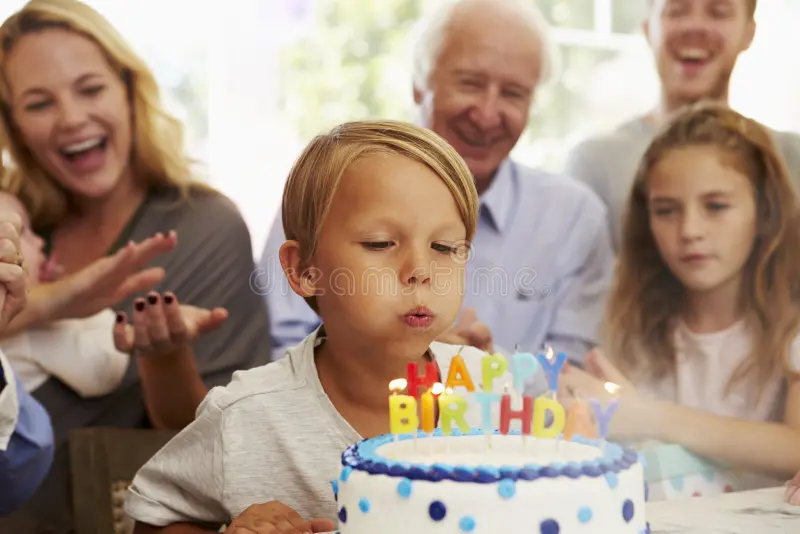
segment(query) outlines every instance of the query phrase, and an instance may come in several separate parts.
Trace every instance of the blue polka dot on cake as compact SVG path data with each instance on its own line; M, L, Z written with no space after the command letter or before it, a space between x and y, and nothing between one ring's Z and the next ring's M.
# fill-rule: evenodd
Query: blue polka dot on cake
M605 474L605 478L608 485L610 489L615 489L618 485L618 477L616 473L612 472L609 472Z
M437 500L432 502L429 507L429 516L435 521L440 521L444 519L446 515L446 508L443 502Z
M474 518L470 516L465 516L460 519L459 524L460 531L469 533L474 531L476 526L476 522Z
M579 509L578 514L578 519L580 523L585 524L591 521L593 514L591 508L586 506Z
M359 500L358 506L362 513L367 513L370 511L370 507L371 507L369 499L368 499L364 497Z
M541 522L540 527L540 534L559 534L560 530L560 526L559 526L558 522L552 519L548 519Z
M343 482L347 482L348 479L352 472L352 468L349 466L344 466L342 470L340 476L340 480Z
M633 502L628 498L623 504L622 513L623 518L627 524L633 519L634 515L634 506Z
M342 507L339 512L338 516L339 520L343 524L347 522L347 512L346 507L342 506Z
M409 498L412 489L412 485L410 479L403 479L398 483L397 488L397 492L400 497L404 499Z
M499 483L498 487L498 491L500 496L505 499L509 499L514 497L516 493L516 489L514 480L508 479L502 479Z

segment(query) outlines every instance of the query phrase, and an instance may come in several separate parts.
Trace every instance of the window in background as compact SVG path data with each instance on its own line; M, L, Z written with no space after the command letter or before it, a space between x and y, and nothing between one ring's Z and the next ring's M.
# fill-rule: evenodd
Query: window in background
M281 111L300 136L305 139L342 121L374 117L410 119L412 115L410 31L417 20L437 0L395 0L366 4L358 0L316 0L315 32L283 48L280 67ZM646 0L629 0L613 3L609 0L539 0L538 4L548 20L556 29L555 38L561 50L562 76L554 85L539 92L531 124L515 151L515 156L529 164L556 170L562 166L568 148L577 136L608 127L626 117L632 110L630 94L619 97L619 92L607 83L604 96L596 94L597 70L605 65L611 65L628 85L632 72L641 72L642 60L635 55L644 43L630 32L637 32ZM638 98L643 109L650 100Z
M563 166L569 149L585 136L608 130L652 107L658 96L658 84L652 58L641 31L649 0L534 0L553 27L563 64L558 82L538 93L531 121L513 155L524 163L558 172ZM343 120L373 117L408 119L412 117L410 62L407 35L419 15L438 0L392 0L368 5L358 0L317 0L313 33L282 48L280 70L281 112L302 140ZM757 19L759 26L755 44L742 58L733 79L732 105L777 129L800 130L800 77L800 60L780 54L790 65L777 66L773 57L794 41L792 21L800 20L800 2L793 0L772 0L760 3Z
M137 0L133 2L121 2L117 0L83 0L107 18L147 63L157 78L163 99L168 111L184 122L187 151L199 162L198 171L205 175L205 163L208 158L209 125L208 104L208 73L209 51L208 30L211 24L211 11L208 6L188 0Z
M167 110L186 124L186 146L192 156L200 162L206 161L209 131L208 118L208 46L207 33L210 11L194 2L183 0L171 0L167 2L152 0L138 0L134 2L123 2L112 0L82 0L106 17L148 64L157 78ZM4 20L27 3L23 0L0 0L0 20ZM192 14L192 24L185 24L189 8Z

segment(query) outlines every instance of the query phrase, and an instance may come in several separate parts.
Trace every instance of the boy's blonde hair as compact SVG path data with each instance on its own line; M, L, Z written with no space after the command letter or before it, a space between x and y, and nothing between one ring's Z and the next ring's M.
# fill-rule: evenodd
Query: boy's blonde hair
M32 0L4 21L0 29L0 148L7 148L13 164L11 168L0 168L2 175L2 188L19 197L29 211L34 229L59 224L69 208L68 194L40 165L25 145L13 121L7 80L5 76L5 62L19 40L26 35L51 29L67 30L87 38L99 46L112 68L116 70L127 89L132 116L132 147L131 162L135 176L149 186L176 186L185 196L194 187L211 191L209 187L192 180L191 162L185 152L182 124L165 110L161 102L157 82L151 70L106 19L89 6L76 0Z
M609 299L605 325L605 347L626 372L644 371L649 379L674 373L676 358L673 336L676 321L683 309L685 289L663 260L657 248L650 224L648 200L648 183L653 168L665 154L672 150L695 146L714 146L724 152L751 180L757 209L756 236L745 270L743 294L747 323L753 334L752 353L734 373L727 387L756 374L759 398L767 383L783 368L788 372L789 349L800 328L798 301L800 294L800 211L788 168L773 143L771 134L760 124L720 104L699 103L686 109L675 117L652 142L642 160L630 193L623 229L623 238L614 285Z
M329 211L332 200L346 171L359 159L377 153L390 153L407 157L427 165L449 188L456 202L467 233L467 242L474 237L478 214L478 196L473 177L461 156L442 138L430 130L400 121L359 121L342 124L328 133L315 137L305 149L291 170L284 191L282 209L282 219L286 240L296 240L300 244L301 264L304 269L315 252L320 232ZM316 310L314 297L305 300Z

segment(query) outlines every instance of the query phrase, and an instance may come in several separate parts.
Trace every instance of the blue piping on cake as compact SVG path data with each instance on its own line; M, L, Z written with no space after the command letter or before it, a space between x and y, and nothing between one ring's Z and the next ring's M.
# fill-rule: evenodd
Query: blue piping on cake
M595 478L611 473L619 473L628 469L640 460L636 452L613 443L574 436L572 442L596 447L602 451L605 446L605 455L601 458L581 462L555 463L548 465L527 464L521 467L515 466L496 467L483 465L475 466L440 464L425 464L404 462L383 457L377 451L380 447L394 442L396 436L388 434L381 436L363 440L347 448L342 455L342 464L345 470L353 470L364 471L373 475L379 474L413 480L437 481L446 480L457 482L484 483L494 483L504 479L530 481L540 478L555 478L560 477L577 478L586 476ZM451 436L485 436L484 432L476 428L464 434L455 428ZM398 442L413 439L414 435L409 433L397 436ZM417 437L426 438L431 436L419 430ZM433 436L443 436L441 429L435 429ZM521 435L520 431L511 431L508 435ZM493 435L500 435L497 430Z

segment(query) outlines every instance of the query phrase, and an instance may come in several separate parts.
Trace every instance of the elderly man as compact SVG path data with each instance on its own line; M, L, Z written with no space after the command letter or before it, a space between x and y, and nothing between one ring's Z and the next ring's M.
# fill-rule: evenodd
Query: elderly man
M644 24L644 33L653 51L661 86L661 99L655 109L620 126L613 132L586 140L574 148L569 157L566 173L590 186L606 202L615 249L620 246L622 216L639 161L656 132L672 113L684 106L702 100L728 101L731 76L740 54L749 48L755 33L755 14L757 0L732 0L724 3L714 0L652 0L649 14ZM774 138L797 182L800 183L800 136L774 131Z
M444 6L422 21L415 51L413 90L419 121L446 139L463 156L474 176L481 201L478 226L467 268L465 308L459 321L442 340L490 349L492 342L508 354L514 351L539 351L546 345L579 361L594 344L614 261L601 200L579 182L530 169L512 160L509 155L525 129L537 87L551 75L552 55L547 26L532 1L465 0ZM280 219L276 220L261 261L262 275L254 278L255 285L263 289L271 311L274 357L281 357L287 346L295 345L318 325L318 319L301 298L281 288L277 251L284 240Z

